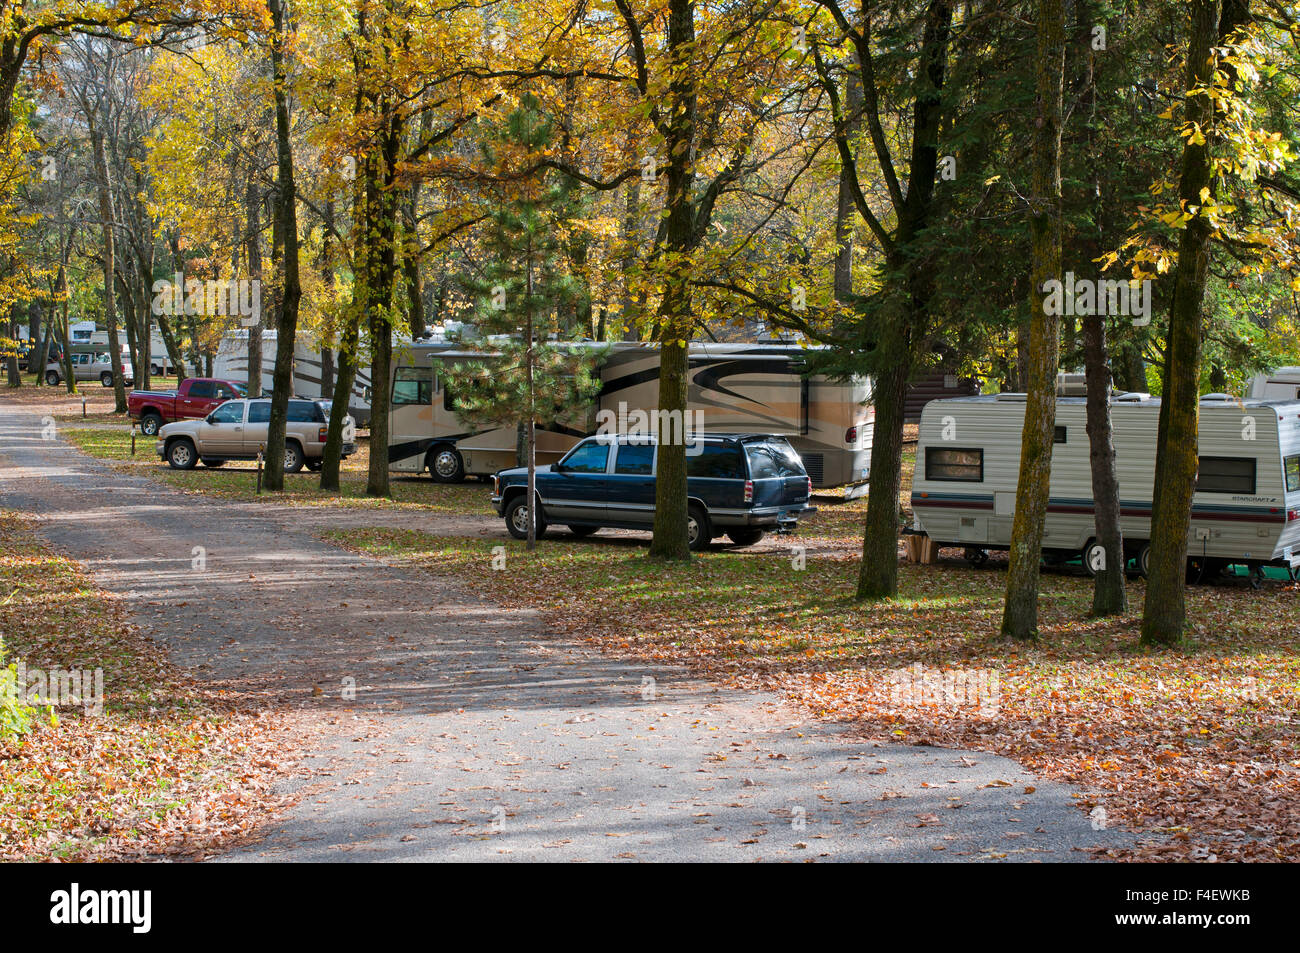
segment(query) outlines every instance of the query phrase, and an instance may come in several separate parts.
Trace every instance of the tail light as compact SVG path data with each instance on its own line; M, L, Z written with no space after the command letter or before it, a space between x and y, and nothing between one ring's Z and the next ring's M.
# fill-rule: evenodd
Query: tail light
M746 480L744 487L744 496L743 498L745 503L753 503L753 480Z
M1287 522L1293 521L1300 520L1300 510L1287 510Z
M320 427L318 431L318 442L325 443L327 440L328 431L328 427Z
M857 441L858 437L858 430L857 426L851 426L846 431L844 439L846 443L853 443Z

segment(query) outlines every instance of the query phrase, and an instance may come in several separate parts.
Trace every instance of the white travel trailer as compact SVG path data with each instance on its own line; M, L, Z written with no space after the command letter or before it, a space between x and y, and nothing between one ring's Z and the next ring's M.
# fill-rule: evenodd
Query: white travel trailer
M248 381L248 329L240 328L228 331L221 337L213 363L213 376L239 381ZM332 399L333 393L322 393L322 355L300 339L294 345L293 396ZM359 427L367 426L370 414L370 378L365 368L357 368L348 410ZM263 330L262 335L262 394L270 394L273 389L278 333L274 330Z
M69 342L74 347L81 345L109 348L109 337L106 330L100 330L95 321L83 321L70 324L69 331ZM175 369L169 357L164 341L157 330L151 329L150 342L150 372L152 376L160 377L175 374ZM119 340L124 352L127 346L126 330L119 330Z
M1266 374L1260 374L1252 379L1248 393L1249 399L1264 400L1293 400L1300 399L1300 367L1279 367Z
M1186 552L1199 577L1235 565L1249 566L1258 581L1263 565L1300 568L1300 401L1242 401L1218 393L1200 399L1199 466ZM987 550L1009 548L1016 500L1022 429L1026 405L1024 394L1001 394L930 402L921 416L912 498L914 529L944 546L964 546L971 561L982 562ZM1054 562L1078 556L1089 570L1098 566L1100 547L1096 541L1085 398L1058 397L1048 512L1043 543L1045 558ZM1119 394L1110 399L1126 556L1144 573L1148 564L1151 512L1160 401L1145 394Z
M788 344L690 344L688 414L694 431L784 434L801 456L815 487L832 487L867 479L874 417L868 382L864 378L841 383L819 376L805 377L802 373L806 348ZM439 368L452 363L484 359L482 353L448 342L418 342L395 347L389 446L389 469L407 474L428 471L437 481L458 482L469 474L485 477L517 463L517 435L514 428L479 430L462 423L454 412L454 399ZM589 420L555 425L537 431L537 462L553 463L581 438L599 427L601 419L623 421L658 408L659 349L640 343L576 346L608 349L599 371L603 385Z

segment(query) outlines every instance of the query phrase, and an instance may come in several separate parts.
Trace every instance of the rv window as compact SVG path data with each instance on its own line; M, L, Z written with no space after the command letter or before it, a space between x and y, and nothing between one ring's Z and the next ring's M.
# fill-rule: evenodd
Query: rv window
M1252 458L1230 458L1201 456L1199 460L1198 474L1195 489L1202 492L1255 494L1256 485L1256 460Z
M431 367L400 367L396 369L393 391L392 403L394 407L410 405L427 405L432 404L433 372Z
M649 443L626 443L619 447L616 459L615 473L619 474L642 475L651 475L653 471L654 445Z
M744 466L740 447L734 444L716 443L704 443L702 447L692 444L687 446L687 477L695 477L721 479L745 479ZM702 451L692 455L697 450Z
M1067 442L1067 428L1063 426L1055 426L1053 442L1059 444L1063 444Z
M1293 456L1286 458L1284 466L1287 492L1295 492L1300 491L1300 456Z
M983 450L966 448L941 448L931 447L926 449L925 474L927 480L983 482Z

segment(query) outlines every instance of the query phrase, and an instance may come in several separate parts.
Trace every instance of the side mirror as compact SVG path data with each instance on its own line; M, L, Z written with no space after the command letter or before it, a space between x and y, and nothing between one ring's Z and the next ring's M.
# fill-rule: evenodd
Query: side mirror
M558 462L552 466L552 472L563 473L569 471L566 465Z

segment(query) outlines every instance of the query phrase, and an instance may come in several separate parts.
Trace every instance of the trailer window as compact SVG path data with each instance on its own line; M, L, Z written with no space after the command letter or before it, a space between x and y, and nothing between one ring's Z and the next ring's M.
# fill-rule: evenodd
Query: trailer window
M1054 433L1053 442L1057 444L1065 444L1067 441L1067 428L1064 426L1054 426Z
M1284 464L1287 492L1295 492L1300 491L1300 455L1287 457Z
M944 448L928 447L925 452L926 480L949 481L983 482L983 450L968 448Z
M393 406L428 405L432 404L433 380L433 372L431 367L398 367L395 373L392 402Z
M1207 457L1203 456L1199 458L1198 474L1195 489L1201 492L1255 494L1256 485L1256 460L1252 458Z

